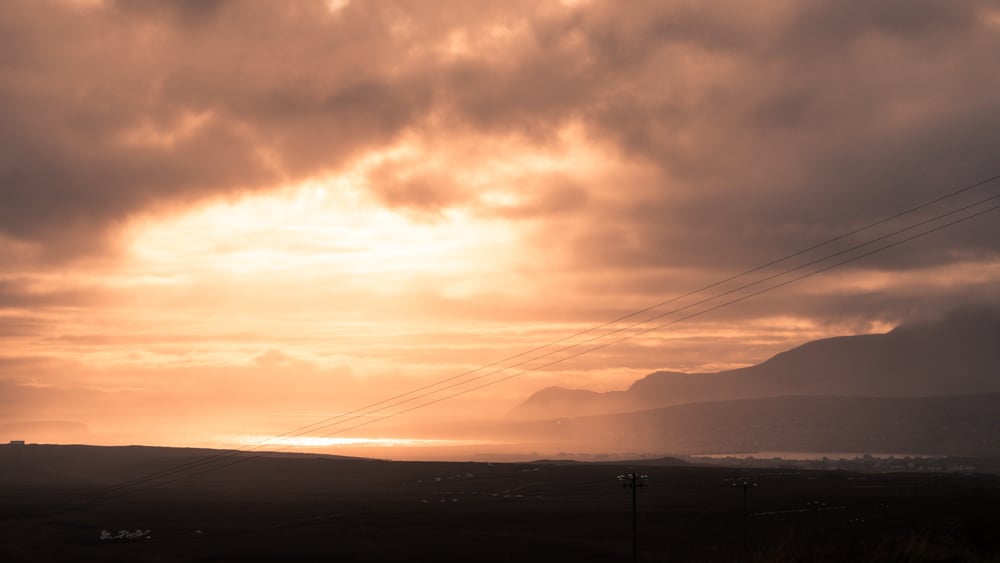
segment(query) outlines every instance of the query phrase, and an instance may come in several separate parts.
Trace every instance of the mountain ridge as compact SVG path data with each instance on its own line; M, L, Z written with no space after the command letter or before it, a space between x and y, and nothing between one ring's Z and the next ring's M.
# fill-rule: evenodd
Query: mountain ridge
M787 395L830 395L896 397L912 397L1000 392L1000 309L961 309L935 321L901 325L886 333L840 336L811 341L779 353L758 364L721 372L691 373L656 371L634 382L625 390L600 393L585 390L550 387L535 393L509 413L515 419L542 419L620 413L698 402L758 398Z

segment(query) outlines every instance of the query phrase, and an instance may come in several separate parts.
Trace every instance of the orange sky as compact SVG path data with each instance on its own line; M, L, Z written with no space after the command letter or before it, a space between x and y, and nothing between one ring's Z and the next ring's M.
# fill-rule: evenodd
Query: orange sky
M1000 12L983 2L780 2L726 3L580 1L576 2L134 2L49 0L0 3L0 407L0 424L47 420L80 422L107 441L147 435L167 444L231 431L276 432L479 367L630 313L909 208L1000 171L1000 75L994 72L1000 45ZM827 274L411 414L454 419L501 416L532 392L549 385L615 390L656 369L710 371L746 365L808 340L832 335L885 330L904 320L998 300L1000 221L989 215ZM949 206L996 195L999 186L987 185Z

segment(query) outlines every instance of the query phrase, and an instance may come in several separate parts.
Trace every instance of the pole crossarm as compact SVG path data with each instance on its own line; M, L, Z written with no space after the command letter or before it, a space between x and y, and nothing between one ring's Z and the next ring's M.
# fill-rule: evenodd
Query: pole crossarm
M638 561L637 534L637 493L638 489L646 487L647 475L634 472L624 474L617 476L618 480L622 483L622 488L632 489L632 514L633 548L633 562Z
M745 556L749 554L748 545L748 519L749 515L748 508L748 496L747 494L749 489L757 487L757 483L752 482L745 478L731 484L733 488L742 488L743 492L743 549Z

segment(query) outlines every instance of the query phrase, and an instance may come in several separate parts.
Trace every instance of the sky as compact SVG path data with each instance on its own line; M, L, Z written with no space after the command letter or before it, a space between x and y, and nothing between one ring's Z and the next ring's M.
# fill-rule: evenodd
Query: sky
M69 421L85 424L93 436L172 443L243 429L274 434L502 360L695 290L1000 174L1000 10L994 2L945 0L827 1L321 1L9 0L0 11L0 422ZM686 302L691 309L613 335L521 367L538 369L399 417L500 417L533 392L550 385L598 390L620 389L653 370L708 372L752 364L813 338L887 330L902 322L1000 301L1000 213L995 211L741 302L672 322L725 301ZM907 216L918 222L999 194L996 181ZM575 357L565 356L628 335L636 337ZM477 385L521 372L488 370ZM872 237L905 224L892 221L862 234Z

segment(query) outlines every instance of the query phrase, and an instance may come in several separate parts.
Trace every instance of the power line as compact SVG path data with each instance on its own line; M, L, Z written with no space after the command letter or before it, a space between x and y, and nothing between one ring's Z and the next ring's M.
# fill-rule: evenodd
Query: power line
M744 285L682 307L666 312L633 324L561 349L557 352L565 351L635 327L694 307L766 282L853 251L858 250L873 243L934 222L960 211L968 209L999 198L999 194L984 200L921 222L837 252L827 256ZM832 266L815 271L780 284L722 304L707 310L687 316L667 324L662 324L577 353L521 372L515 376L545 368L596 350L631 339L637 336L675 324L717 309L778 288L864 257L925 235L956 223L964 221L997 208L993 207L977 214L948 224L936 229L910 237L888 246L836 263ZM551 355L556 352L551 352L510 366L484 374L468 380L450 385L436 391L412 397L396 403L391 406L399 406L434 394L442 390L468 384L473 382ZM354 426L344 430L353 429L394 416L401 413L396 413ZM461 392L447 397L456 397ZM400 412L408 412L413 409L408 409ZM499 381L503 381L512 378L508 377ZM480 386L473 389L479 389L485 386ZM330 424L322 428L334 425Z
M898 213L771 261L672 298L668 299L614 319L522 352L393 396L370 404L363 407L306 425L272 437L269 440L288 436L303 434L310 431L327 427L335 421L348 417L352 420L371 408L395 401L398 399L437 387L461 378L579 337L680 300L706 291L748 275L765 269L902 217L1000 179L1000 175L996 175L973 183ZM548 354L527 360L532 361L552 354ZM509 367L517 367L527 362L521 362ZM399 405L396 403L385 408ZM611 334L621 331L616 329ZM267 445L266 440L260 445Z
M403 414L503 382L528 373L549 367L563 362L631 339L705 314L719 309L780 288L860 259L889 249L995 210L1000 209L1000 204L969 216L954 220L946 224L905 238L884 246L782 282L775 285L722 303L666 323L654 326L641 331L573 354L530 369L517 373L436 399L372 420L327 434L326 437L338 434Z
M604 334L537 356L532 357L517 363L497 369L473 378L455 382L432 391L430 389L500 364L507 360L524 356L550 347L557 343L566 341L620 321L657 308L663 305L704 291L704 289L690 292L686 294L644 309L592 328L502 360L497 361L463 373L371 404L365 407L316 422L271 438L271 440L312 431L322 430L343 422L348 422L424 398L431 396L445 390L463 386L507 370L517 368L531 362L535 361L591 343L611 335L617 334L635 327L718 299L781 277L875 243L928 224L999 198L1000 194L992 196L936 216L831 254L768 276L698 301L616 329ZM193 461L124 483L108 486L91 494L100 494L147 480L169 475L211 463L218 459L224 459L234 456L236 451L223 454L217 454L204 459ZM647 330L583 352L524 372L535 371L578 356L651 332ZM770 262L767 265L773 265L826 245L836 240L843 240L848 235L842 235L826 242L789 255L781 259ZM726 281L730 281L762 269L767 266L761 266L705 287L716 287ZM343 431L359 428L369 423L363 423L344 429ZM383 407L364 414L360 414L379 404ZM377 422L398 415L394 413L371 422ZM910 211L921 209L928 205L913 207ZM292 446L284 446L274 451L282 451ZM659 325L653 329L660 329L673 323L666 325ZM882 224L887 221L883 220L870 225ZM863 229L857 229L851 233L857 233ZM449 399L459 395L449 395ZM969 189L965 188L955 194ZM426 391L421 394L415 394L421 391ZM402 412L408 412L413 409L408 409ZM903 215L897 213L896 218ZM693 318L689 316L681 320ZM262 447L266 444L255 446Z
M584 345L658 319L671 315L743 290L859 249L908 231L934 222L951 215L970 209L999 198L998 194L903 228L823 257L726 291L690 304L631 324L568 346L506 366L472 378L452 383L435 390L405 398L363 415L368 416L398 406L431 396L445 390L463 386L499 373ZM316 426L313 430L325 429L343 422L349 422L363 416L356 415L343 420L339 420ZM395 416L398 412L372 421L353 426L344 430L354 429ZM580 355L581 353L525 371L535 371ZM650 331L643 331L637 334L616 340L612 344L624 341ZM604 346L582 352L588 353ZM413 409L409 409L401 412L408 412Z
M764 292L757 292L739 299L727 302L721 305L699 313L685 317L676 321L657 326L623 338L577 353L565 358L559 359L541 366L537 366L531 370L505 377L495 381L456 393L410 408L369 421L343 429L326 435L329 436L368 425L374 422L378 422L425 406L439 402L504 381L531 371L545 368L579 356L635 337L676 323L691 318L744 299L758 295ZM214 461L231 457L242 452L232 452L225 454L212 456L203 460L192 462L148 476L117 485L109 486L92 494L98 494L116 489L128 487L134 484L139 484L150 479L177 473L185 470L208 464ZM483 375L463 382L455 383L437 390L412 397L404 401L400 401L373 412L377 412L429 396L449 388L453 388L457 386L464 385L505 370L522 365L530 361L534 361L550 355L555 352L551 352L540 356L538 356L506 368ZM625 328L632 328L637 324L641 324L690 308L695 305L704 303L718 298L724 295L732 293L760 283L766 280L760 280L701 301L697 303L672 311L657 316ZM912 228L938 220L943 217L947 216L994 199L1000 196L995 196L966 206L960 209L951 211L933 218L911 226L883 236L874 240L881 240ZM395 397L384 400L372 405L376 405L383 404L391 401L396 398L404 397L417 391L428 389L441 384L445 382L453 380L460 376L454 376L441 381L435 384L427 385L407 393L400 394ZM331 419L327 419L303 427L315 430L329 427L335 424ZM801 268L830 258L829 256L822 259L816 260L808 264L787 270L779 274L770 276L767 280L775 278ZM596 338L592 338L582 343L578 343L560 350L562 351L585 344L606 336L607 334ZM949 196L943 196L926 204L912 208L908 212L923 208L930 204L947 198ZM461 376L479 371L486 367L493 365L497 365L504 361L502 360L459 375ZM788 284L808 276L800 276L800 277L778 285L764 291L769 291ZM598 329L598 326L589 330L561 339L555 342L565 341L578 335ZM973 217L971 216L960 220L950 223L932 231L917 236L922 236L929 233ZM978 183L955 192L949 195L956 195L982 184ZM875 253L873 252L833 265L835 267L854 260ZM342 418L350 414L366 410L370 406L336 417L332 419ZM623 318L626 318L655 308L659 305L644 309ZM869 244L874 241L869 241L846 250L850 251ZM900 242L876 251L880 251L917 237L910 237ZM801 254L806 251L800 251L784 258L786 259ZM543 349L552 345L552 343L533 349L535 351ZM529 351L512 357L521 357L531 352ZM809 274L810 276L830 268L826 268ZM273 451L281 451L292 446L286 446ZM872 224L872 226L886 222L887 221L883 220ZM360 415L347 419L347 421L353 420L360 417ZM608 334L614 334L625 329L619 329ZM605 326L617 321L611 321L600 326ZM283 434L282 436L286 436L296 431L294 431ZM847 251L840 251L833 256L841 254ZM845 234L836 238L839 239L845 238ZM907 214L905 212L894 217L898 217ZM974 216L993 210L989 209ZM761 266L752 270L755 271L761 269ZM778 263L780 261L772 261L770 264ZM816 245L812 248L817 248L823 245ZM740 276L733 276L729 279L733 279ZM864 229L858 229L853 232L857 232ZM232 464L227 464L221 467L226 467ZM718 282L712 286L722 283ZM198 475L205 472L199 472ZM693 294L698 292L690 292ZM675 298L673 301L680 298Z
M388 398L342 414L309 424L263 441L250 450L266 446L269 440L328 428L340 422L347 422L436 394L448 389L470 384L481 379L606 337L748 288L899 234L996 199L999 195L987 198L833 254L744 285L675 310L664 313L566 347L537 356L474 378L459 382L455 380L579 337L724 284L897 219L1000 179L998 175L969 185L894 215L700 288L526 351ZM326 435L330 436L377 422L499 383L532 371L536 371L706 313L761 294L898 245L997 209L993 207L888 245L779 284L692 314L547 363L506 377L349 427ZM218 454L94 491L92 495L115 491L247 453L245 450ZM198 475L259 456L241 456L235 462L202 471L189 476ZM366 414L361 414L376 406L383 407ZM272 451L281 451L292 446L285 446ZM161 484L174 483L178 478Z

